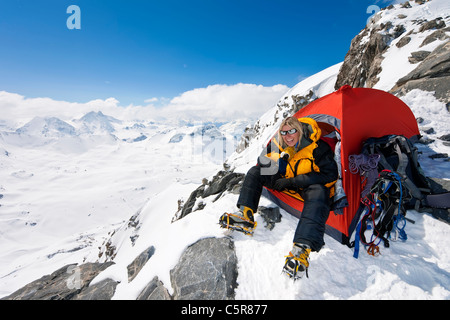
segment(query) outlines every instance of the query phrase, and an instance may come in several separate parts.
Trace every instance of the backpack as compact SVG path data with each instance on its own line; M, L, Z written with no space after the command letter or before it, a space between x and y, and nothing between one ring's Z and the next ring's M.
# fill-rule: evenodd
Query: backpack
M431 193L429 181L425 175L418 161L418 153L417 149L409 139L401 135L387 135L380 138L370 138L363 143L362 154L369 156L374 155L378 156L377 172L381 172L386 169L399 175L406 189L407 193L403 199L406 209L415 209L419 211L420 207L424 205L424 201L427 195Z
M405 217L407 209L414 209L418 211L428 206L435 195L431 195L431 188L430 183L419 164L417 149L409 139L400 135L387 135L380 138L370 138L364 142L361 154L350 156L349 160L351 173L358 173L364 178L362 182L365 186L361 194L360 218L356 228L354 245L355 249L354 258L358 258L359 246L360 241L367 248L367 252L371 255L377 255L379 251L379 246L382 242L386 248L390 246L389 240L407 240L407 236L405 231L406 221L415 222ZM450 193L435 196L441 207L448 207Z

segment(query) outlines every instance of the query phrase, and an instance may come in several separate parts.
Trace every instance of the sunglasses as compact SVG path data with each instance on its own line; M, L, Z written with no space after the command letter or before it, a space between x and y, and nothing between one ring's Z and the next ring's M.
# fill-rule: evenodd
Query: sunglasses
M294 129L291 129L287 131L280 131L280 133L283 137L284 136L288 134L293 134L297 132L297 129L293 128Z

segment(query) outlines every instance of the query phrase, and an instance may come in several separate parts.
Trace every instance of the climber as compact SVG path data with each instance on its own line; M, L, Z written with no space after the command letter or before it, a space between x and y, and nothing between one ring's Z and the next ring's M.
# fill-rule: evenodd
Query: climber
M333 187L338 177L338 171L333 152L328 144L320 139L321 131L315 120L308 118L302 118L288 117L282 121L278 131L278 138L273 138L258 159L258 164L250 169L245 177L237 204L239 210L233 214L224 214L220 219L221 226L251 234L256 224L253 216L257 209L263 187L291 194L304 202L304 207L295 232L293 248L286 258L283 270L290 277L296 279L301 278L309 266L309 252L318 252L324 244L325 225L329 215L332 195L334 191Z

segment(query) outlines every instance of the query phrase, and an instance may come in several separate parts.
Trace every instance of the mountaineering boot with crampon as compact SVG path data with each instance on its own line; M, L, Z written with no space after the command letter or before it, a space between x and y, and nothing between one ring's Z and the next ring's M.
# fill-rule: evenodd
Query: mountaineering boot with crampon
M255 229L257 224L254 220L253 214L253 210L251 208L243 206L237 213L224 213L220 218L219 223L221 227L231 230L235 230L243 233L249 235L253 235Z
M311 251L308 245L294 243L293 249L286 258L284 267L283 268L283 273L287 274L287 276L295 281L302 278L304 273L308 277L307 271L309 266L309 255Z

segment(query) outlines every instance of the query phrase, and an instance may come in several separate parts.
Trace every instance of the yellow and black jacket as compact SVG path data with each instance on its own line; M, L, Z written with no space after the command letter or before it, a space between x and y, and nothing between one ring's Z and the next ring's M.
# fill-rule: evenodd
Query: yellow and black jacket
M283 149L275 137L269 144L258 159L258 163L262 168L262 174L271 175L291 179L291 189L283 191L294 197L303 200L299 193L300 190L314 184L320 184L324 185L330 189L330 197L334 196L334 185L338 177L338 171L333 152L328 144L320 139L321 135L321 130L316 121L310 118L299 118L303 128L303 133L296 147L290 147ZM289 153L288 161L284 160L281 156Z

